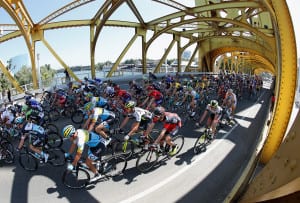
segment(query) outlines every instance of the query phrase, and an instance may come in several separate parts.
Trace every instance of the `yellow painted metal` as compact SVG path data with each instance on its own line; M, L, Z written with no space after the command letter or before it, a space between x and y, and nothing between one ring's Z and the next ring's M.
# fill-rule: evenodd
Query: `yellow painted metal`
M12 1L10 2L3 0L1 1L0 2L0 6L3 7L12 18L13 19L20 30L27 46L32 66L32 73L33 85L34 89L37 89L38 87L37 75L36 71L35 54L34 47L32 43L32 41L30 37L30 32L32 28L32 21L23 5L20 1ZM13 6L9 3L15 4L15 6Z
M47 41L44 38L41 40L48 49L52 54L64 68L68 71L69 75L75 79L76 81L80 81L80 80L73 72L65 63L54 50Z
M94 31L95 27L96 26L92 25L90 27L90 55L91 72L92 78L95 78L96 75L95 70L95 49L93 49L91 48L93 43L94 35Z
M4 74L16 89L19 93L23 93L24 91L20 86L19 84L6 68L0 59L0 67L2 71Z
M278 1L272 0L272 4L276 15L279 32L280 40L279 51L279 58L281 55L281 65L278 60L278 71L280 75L278 95L277 104L275 110L275 114L273 119L273 123L270 129L268 138L264 146L262 153L261 160L263 163L267 163L278 148L281 143L288 124L293 106L295 90L296 88L297 67L296 64L297 59L296 54L296 45L294 32L292 23L288 8L285 1Z
M114 64L112 68L109 72L106 77L111 77L114 71L116 71L121 61L131 46L137 38L139 35L137 32L131 39L126 46Z
M167 57L167 56L174 45L176 41L174 37L173 39L166 50L165 51L162 57L157 65L154 70L154 74L155 73L159 72L162 65L165 61ZM165 68L167 68L166 66Z
M298 111L295 121L283 143L280 146L272 158L268 163L257 175L251 182L246 192L242 197L240 202L257 202L269 200L289 195L295 192L300 191L300 169L299 165L300 161L300 153L296 153L299 151L300 135L300 115Z
M92 25L95 25L95 32L92 39L91 40L91 53L95 54L95 50L98 38L101 31L105 24L105 23L113 13L125 0L119 0L115 1L111 0L108 0L104 2L104 3L93 18L92 21ZM90 56L94 58L94 55Z

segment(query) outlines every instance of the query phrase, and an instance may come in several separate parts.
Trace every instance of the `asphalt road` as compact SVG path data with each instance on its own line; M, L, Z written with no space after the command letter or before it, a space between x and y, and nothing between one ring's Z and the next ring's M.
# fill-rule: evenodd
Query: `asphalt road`
M270 91L264 89L259 99L255 101L243 100L238 103L238 108L236 112L236 117L237 124L231 128L226 128L219 131L217 138L213 143L208 146L206 152L196 155L193 154L193 146L195 141L201 130L195 127L194 122L190 122L178 133L185 136L185 143L183 148L179 155L170 160L164 161L153 170L146 174L140 173L135 167L135 159L129 162L125 174L113 179L105 179L96 184L95 186L80 190L72 190L65 187L62 183L61 178L65 167L54 167L50 165L40 166L36 172L28 172L20 167L17 158L13 165L5 165L0 168L0 203L26 203L45 202L49 203L70 202L90 202L102 202L106 203L115 202L141 202L145 203L150 202L212 202L214 203L223 202L242 172L255 148L257 142L268 114L268 108L270 96ZM64 119L55 123L61 128L72 121ZM68 144L63 145L66 149Z

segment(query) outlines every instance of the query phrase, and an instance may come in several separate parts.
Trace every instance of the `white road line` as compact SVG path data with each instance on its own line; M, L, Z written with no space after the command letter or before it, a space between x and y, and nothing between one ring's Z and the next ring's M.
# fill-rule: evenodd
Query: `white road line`
M179 176L192 167L197 163L205 157L203 156L198 156L195 161L178 171L174 174L170 176L164 180L142 192L130 197L130 198L121 201L121 203L131 203L139 199L148 195L157 190L163 186L167 184L178 177ZM225 134L222 138L223 140L228 137L231 132L240 124L236 123L230 130L230 131ZM207 152L212 150L221 144L221 141L217 143L210 148L209 148ZM261 99L263 95L264 95L265 91L257 100L254 105ZM247 112L242 118L243 119L248 116L248 114L251 112ZM206 153L207 156L210 153Z

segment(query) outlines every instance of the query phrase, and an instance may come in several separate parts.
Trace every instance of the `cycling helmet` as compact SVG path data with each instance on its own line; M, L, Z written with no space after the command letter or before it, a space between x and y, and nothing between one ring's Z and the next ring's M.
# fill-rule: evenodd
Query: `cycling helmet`
M90 92L88 92L85 96L85 97L90 98L94 97L92 96L94 95Z
M75 132L76 130L74 126L72 125L68 125L64 127L62 132L63 136L63 137L68 138L72 136Z
M148 92L149 91L154 90L154 87L151 85L147 87Z
M31 99L31 96L25 96L25 100L28 101Z
M218 101L214 100L211 100L210 105L213 107L217 107L218 105Z
M165 110L163 107L156 107L154 110L153 114L155 115L153 116L160 116L164 114Z
M194 89L190 86L188 86L187 89L189 92L193 90Z
M125 104L125 108L134 108L136 106L136 102L131 100L131 101L126 102Z
M228 93L233 93L233 90L232 89L228 89L227 92Z
M84 110L87 111L91 111L93 108L93 103L91 102L89 102L84 105Z
M22 117L20 116L15 119L15 124L21 124L26 120Z

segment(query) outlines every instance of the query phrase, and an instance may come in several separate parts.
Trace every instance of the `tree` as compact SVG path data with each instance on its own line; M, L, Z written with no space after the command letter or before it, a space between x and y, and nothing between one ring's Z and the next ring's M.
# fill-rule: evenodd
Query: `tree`
M24 66L15 74L15 77L17 81L18 81L20 85L24 85L27 84L32 83L33 79L32 78L32 72L31 68Z
M52 69L50 64L45 64L45 65L40 67L41 73L41 78L43 82L44 87L45 86L49 86L50 85L52 81L55 76L56 72L56 70Z

